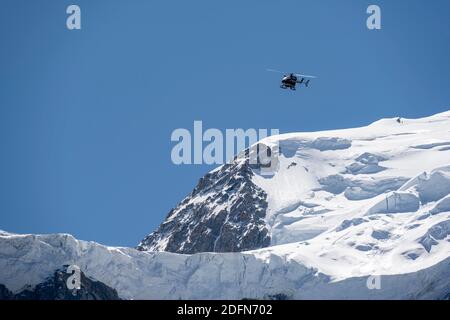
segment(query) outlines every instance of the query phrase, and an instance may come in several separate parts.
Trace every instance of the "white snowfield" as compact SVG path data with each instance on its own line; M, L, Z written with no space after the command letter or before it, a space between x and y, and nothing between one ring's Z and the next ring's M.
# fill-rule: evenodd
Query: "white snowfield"
M272 176L259 175L256 171L253 181L267 193L268 208L265 221L272 237L272 247L244 253L208 253L184 255L161 252L142 252L129 248L115 248L78 240L69 235L19 235L0 232L0 283L15 291L20 291L24 286L39 284L61 265L76 264L87 275L117 289L120 296L126 299L220 299L265 298L280 295L294 299L442 299L450 295L450 111L426 118L413 120L383 119L363 128L307 133L288 134L266 138L262 142L280 148L276 169ZM375 289L366 282L379 281L380 286Z

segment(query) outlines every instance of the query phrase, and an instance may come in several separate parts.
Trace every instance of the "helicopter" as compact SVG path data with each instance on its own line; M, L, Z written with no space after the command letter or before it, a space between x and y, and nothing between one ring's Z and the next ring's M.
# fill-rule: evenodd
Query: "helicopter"
M304 87L309 87L310 80L318 77L314 76L294 73L287 73L272 69L267 69L267 71L272 72L280 73L283 74L283 79L282 77L280 88L285 89L297 90L296 89L296 85L299 84L303 84L306 86Z

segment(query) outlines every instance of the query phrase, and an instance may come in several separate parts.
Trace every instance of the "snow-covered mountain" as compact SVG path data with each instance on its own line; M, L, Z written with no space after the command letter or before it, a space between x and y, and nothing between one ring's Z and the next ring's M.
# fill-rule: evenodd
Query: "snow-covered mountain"
M336 228L344 229L344 225L366 222L363 227L372 227L377 235L386 239L354 237L353 247L369 251L381 241L403 241L395 236L396 225L404 225L407 216L412 219L428 212L441 199L441 207L450 201L444 199L450 192L449 168L450 164L450 113L446 112L429 118L414 120L384 119L362 128L311 133L296 133L266 138L259 143L277 150L275 171L269 176L260 174L261 168L250 163L248 157L243 156L211 172L201 179L194 191L172 210L160 228L145 238L137 247L141 250L175 252L179 253L216 252L233 252L309 240L324 234L332 243ZM402 213L384 224L388 215ZM326 245L322 238L319 242Z
M267 166L249 161L253 153L262 149L254 147L238 156L232 163L219 167L201 179L194 191L172 210L162 225L140 243L137 250L129 248L114 248L77 240L68 235L53 235L41 236L0 233L0 282L15 293L28 285L37 285L62 265L77 264L85 274L117 290L121 298L212 299L270 298L277 296L298 299L306 298L407 299L444 299L450 295L450 111L422 119L383 119L363 128L307 133L297 133L268 137L255 146L269 146L273 157L268 175ZM374 277L380 280L378 289L369 288L366 282Z

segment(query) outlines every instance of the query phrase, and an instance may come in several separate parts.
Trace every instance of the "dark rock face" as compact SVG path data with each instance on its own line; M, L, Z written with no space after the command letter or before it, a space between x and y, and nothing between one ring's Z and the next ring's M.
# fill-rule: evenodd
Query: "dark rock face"
M0 284L0 300L13 300L14 298L14 294L10 291L4 285Z
M265 224L264 218L266 214L267 204L267 194L252 182L254 165L249 164L249 160L237 159L231 163L225 165L201 178L198 184L190 195L183 200L176 208L172 210L159 228L144 239L137 248L143 251L167 251L177 253L192 254L202 252L238 252L266 247L270 245L270 236Z
M81 285L79 290L75 290L73 291L68 289L66 282L70 274L66 273L66 268L56 271L53 275L43 282L32 288L26 289L16 294L14 294L3 285L0 284L0 300L120 300L116 290L109 287L101 282L93 280L87 277L81 272Z

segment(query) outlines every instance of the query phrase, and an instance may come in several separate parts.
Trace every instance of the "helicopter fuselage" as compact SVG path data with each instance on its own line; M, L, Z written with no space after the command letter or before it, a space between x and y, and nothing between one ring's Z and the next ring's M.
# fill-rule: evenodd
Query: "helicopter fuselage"
M282 82L281 88L295 90L298 78L294 75L290 74L292 75L288 75L284 76L281 82Z

